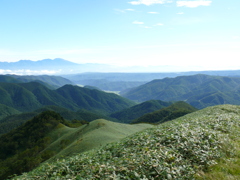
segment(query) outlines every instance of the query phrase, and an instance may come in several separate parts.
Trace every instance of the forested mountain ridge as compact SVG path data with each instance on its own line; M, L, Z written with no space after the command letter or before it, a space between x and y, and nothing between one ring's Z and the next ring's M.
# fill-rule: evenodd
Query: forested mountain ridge
M0 75L0 82L11 83L22 83L33 82L37 82L51 89L56 89L64 85L69 84L74 84L74 83L67 79L60 76L41 75L37 76L29 75L24 76L22 75L15 75L9 74L7 75Z
M17 79L10 76L4 75L0 75L0 82L16 83L21 83L22 81Z
M209 106L221 104L240 104L240 100L238 100L240 96L239 92L240 88L240 78L234 77L211 76L207 75L199 74L198 75L188 76L179 76L175 78L167 78L155 80L135 88L131 89L123 94L121 95L132 100L143 102L142 101L153 99L165 101L185 101L197 108L203 108Z
M24 75L26 76L20 75L5 75L11 77L12 77L21 82L27 83L28 82L36 81L37 82L43 82L49 86L46 87L50 87L56 89L67 84L74 84L73 82L63 77L59 76L42 75L35 76L33 75Z
M154 123L158 124L171 120L176 119L187 114L188 114L198 110L197 109L183 101L178 101L166 107L165 107L153 112L145 114L142 116L133 120L132 123Z
M84 109L94 111L92 110L97 111L108 114L116 111L121 110L127 107L130 107L136 104L132 101L122 97L113 93L108 93L101 91L95 89L83 88L77 86L67 85L66 85L62 87L57 89L56 92L66 99L70 100L70 101L75 103L80 109Z
M0 105L0 120L8 116L15 115L16 114L20 114L21 112L11 107L1 104Z
M111 114L110 117L112 117L118 119L120 122L125 123L131 123L132 121L133 120L138 118L144 115L145 114L155 111L168 106L172 104L172 102L166 102L159 100L150 100L136 105Z
M0 103L7 106L12 107L22 112L28 112L33 111L47 105L53 105L62 107L71 110L76 111L80 109L83 109L105 113L110 113L135 105L135 103L127 99L112 93L107 93L100 91L96 90L92 90L88 88L84 88L77 86L70 85L66 85L56 90L52 90L36 82L30 82L28 83L0 83Z

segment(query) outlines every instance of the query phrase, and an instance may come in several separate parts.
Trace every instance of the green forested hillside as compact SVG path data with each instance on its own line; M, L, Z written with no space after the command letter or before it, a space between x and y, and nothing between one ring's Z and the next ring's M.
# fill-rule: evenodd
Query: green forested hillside
M151 125L144 124L138 125L131 125L116 123L101 119L87 123L80 121L71 123L66 121L58 114L52 111L45 111L34 117L19 127L6 134L0 136L0 179L5 179L9 176L29 171L36 167L42 162L52 157L52 161L57 158L61 158L75 153L79 153L93 149L121 139L138 131L151 127ZM74 127L76 128L69 128Z
M72 110L77 110L78 108L78 106L72 102L67 99L66 99L59 94L54 90L51 90L41 84L40 84L36 82L31 82L27 83L23 83L19 85L23 87L34 94L38 101L41 105L40 107L48 105L53 105L63 107Z
M12 129L17 127L25 122L34 116L38 113L44 110L52 110L57 112L61 114L65 119L70 120L80 120L91 121L100 118L106 118L110 120L116 121L116 119L107 117L112 113L132 106L136 104L132 101L115 94L111 93L107 93L102 91L70 85L64 86L56 90L52 90L37 82L21 83L12 83L0 82L0 134L8 132Z
M71 157L48 163L43 164L31 172L15 178L20 180L23 179L164 179L206 179L213 180L217 179L221 180L228 179L240 179L240 143L239 139L240 123L240 107L231 105L222 105L220 106L209 107L184 116L173 121L169 121L152 128L143 131L126 138L119 142L109 144L101 148L75 155Z
M38 114L39 113L33 112L25 112L27 113L23 113L12 115L10 115L6 117L1 119L0 122L0 137L3 134L7 133L23 124L27 121L29 120Z
M21 112L13 108L9 107L5 105L0 104L0 122L1 120L2 119L6 117L11 115L20 114Z
M26 122L25 124L14 130L0 137L0 170L1 168L0 175L0 179L4 179L13 174L18 174L32 169L38 165L38 164L47 159L47 157L50 155L46 153L40 155L40 152L52 141L46 135L51 131L56 128L59 123L63 123L64 121L62 117L54 112L49 111L41 114L35 117L30 121Z
M77 104L78 108L83 109L89 110L93 111L107 114L124 109L125 108L135 105L136 104L127 99L121 97L113 93L106 93L102 91L99 91L95 89L82 88L77 86L67 85L63 86L55 91L66 99L69 100L74 103Z
M67 85L60 88L56 90L51 90L39 83L35 82L30 82L28 83L0 83L0 104L6 105L15 109L22 112L28 112L33 111L47 105L51 105L58 106L71 110L76 111L80 109L84 109L106 114L121 110L136 104L127 99L111 93L106 93L101 91L89 89L71 85Z
M67 84L74 84L69 80L60 76L56 76L42 75L36 76L30 75L26 76L25 74L25 76L21 75L23 76L15 75L6 75L6 76L15 78L16 80L27 83L28 82L32 82L36 81L37 82L41 81L47 83L47 84L52 86L54 88L58 88Z
M0 83L0 104L2 104L11 107L20 111L24 111L24 112L33 110L40 107L41 105L34 94L18 84L14 83Z
M183 101L178 101L180 102L176 102L169 106L153 112L149 113L146 114L140 117L133 120L132 123L144 123L142 122L149 123L162 123L167 121L172 120L185 115L189 113L191 113L197 110L197 109Z
M109 116L117 119L121 122L126 123L131 123L132 121L133 120L138 118L144 115L145 114L155 111L168 106L172 104L171 102L164 102L160 100L150 100L136 105L126 109L124 109L118 112L115 112Z
M138 87L130 90L121 95L127 98L137 101L144 101L152 99L167 101L185 101L197 108L203 108L209 106L217 105L222 104L240 104L240 100L236 97L240 96L239 92L240 88L240 78L234 77L211 76L198 74L200 75L186 76L181 76L174 78L166 78L152 81L148 83Z

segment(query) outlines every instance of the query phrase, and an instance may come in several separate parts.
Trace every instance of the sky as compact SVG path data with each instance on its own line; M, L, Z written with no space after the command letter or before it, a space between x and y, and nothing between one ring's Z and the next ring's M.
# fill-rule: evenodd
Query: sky
M169 67L169 71L172 71L171 67L180 67L181 71L196 70L219 70L240 69L240 0L188 0L184 1L180 0L0 0L0 62L15 62L21 60L35 60L61 58L77 63L92 63L109 64L123 66L142 66L146 67L153 66L162 66Z

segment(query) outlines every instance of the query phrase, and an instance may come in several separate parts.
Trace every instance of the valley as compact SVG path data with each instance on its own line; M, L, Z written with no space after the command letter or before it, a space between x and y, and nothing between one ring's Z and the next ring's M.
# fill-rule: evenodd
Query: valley
M213 169L220 177L222 172L217 172L217 166L223 166L221 162L230 157L229 152L231 152L231 158L237 160L238 155L237 151L239 147L237 139L240 98L240 76L221 76L201 74L185 75L148 80L137 83L134 78L141 75L132 74L128 80L124 82L120 80L126 79L129 74L115 74L114 80L94 80L82 86L78 86L77 75L69 79L65 76L34 76L0 75L0 141L1 145L0 152L0 179L6 179L14 174L19 175L15 179L29 179L68 178L103 179L116 178L125 179L148 178L165 179L183 177L187 179L209 177L213 176L209 170ZM67 172L61 164L63 162L68 165L71 170ZM219 137L228 138L229 145ZM82 166L92 169L80 171ZM117 90L119 94L105 91ZM230 175L238 177L236 171ZM100 75L110 77L109 73ZM114 88L105 88L113 84ZM234 146L234 151L228 148ZM154 76L150 73L148 78ZM100 84L92 83L99 81ZM240 166L236 162L236 167Z
M27 0L19 1L3 0L0 4L0 165L0 180L240 180L240 45L239 0L220 1L216 0L107 0L99 1L77 0L70 1L62 0Z

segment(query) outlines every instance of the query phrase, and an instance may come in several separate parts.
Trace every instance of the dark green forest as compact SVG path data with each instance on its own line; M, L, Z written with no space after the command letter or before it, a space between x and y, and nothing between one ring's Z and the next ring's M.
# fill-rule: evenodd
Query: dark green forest
M174 103L169 106L153 112L151 113L146 114L138 118L133 120L132 123L152 123L159 124L167 121L172 120L185 115L192 112L197 111L197 109L183 101L179 101L179 102Z
M28 121L23 125L0 137L0 145L1 143L0 152L0 179L4 179L11 175L16 174L20 174L31 170L42 162L49 158L53 155L53 152L47 152L41 153L42 150L46 148L51 141L47 134L57 127L59 123L66 124L63 118L58 114L52 111L47 111L40 114L29 121Z
M119 122L127 123L131 123L132 121L133 120L142 116L145 114L156 111L163 108L168 106L172 104L172 102L166 102L159 100L150 100L136 105L111 114L110 117L112 117L118 119Z

